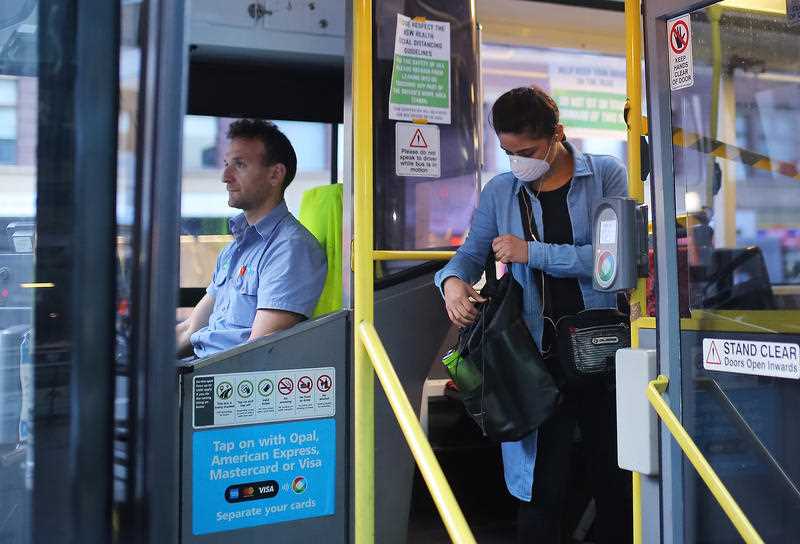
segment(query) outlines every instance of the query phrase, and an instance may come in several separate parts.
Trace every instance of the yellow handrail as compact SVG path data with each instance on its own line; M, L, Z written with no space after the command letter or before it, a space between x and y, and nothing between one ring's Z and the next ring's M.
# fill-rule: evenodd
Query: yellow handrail
M685 454L735 527L745 542L749 544L764 543L761 538L746 516L689 435L661 395L668 388L669 380L666 376L660 375L654 380L649 382L646 392L648 399Z
M376 250L372 252L374 260L379 261L418 261L449 260L455 255L455 251L438 251L430 250L410 251Z
M375 328L371 323L361 322L358 327L359 334L386 395L421 473L428 487L450 537L453 542L466 544L475 543L473 535L455 499L438 462L423 431Z
M353 55L352 70L353 149L354 220L353 266L354 274L354 323L373 323L374 313L373 213L372 64L372 0L353 1ZM355 485L355 544L373 544L375 539L374 501L374 377L369 358L358 334L354 334L354 461L359 470L354 471Z

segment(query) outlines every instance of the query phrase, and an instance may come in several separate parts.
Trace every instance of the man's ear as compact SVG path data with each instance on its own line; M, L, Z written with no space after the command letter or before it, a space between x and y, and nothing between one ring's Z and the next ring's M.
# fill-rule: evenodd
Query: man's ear
M272 166L272 172L269 181L272 186L280 188L283 184L287 171L286 166L282 163L277 163Z

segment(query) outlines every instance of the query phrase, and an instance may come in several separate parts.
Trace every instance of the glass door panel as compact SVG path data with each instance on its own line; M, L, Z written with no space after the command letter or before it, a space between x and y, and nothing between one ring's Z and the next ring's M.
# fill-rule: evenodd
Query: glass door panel
M760 9L759 2L723 2L691 12L689 28L694 79L692 86L671 92L673 163L676 196L679 284L683 394L683 423L764 539L787 543L800 534L800 460L796 455L800 434L795 415L800 404L800 372L775 373L758 362L765 357L741 355L742 350L761 350L767 341L796 346L800 341L800 138L796 128L800 122L800 28L791 26L780 6ZM684 540L688 542L735 542L739 537L688 461L684 467Z

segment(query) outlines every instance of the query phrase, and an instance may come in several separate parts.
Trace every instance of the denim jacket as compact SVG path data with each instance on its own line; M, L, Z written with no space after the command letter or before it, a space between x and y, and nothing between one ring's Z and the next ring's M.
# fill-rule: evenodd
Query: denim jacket
M574 160L573 180L567 196L567 205L571 221L574 243L570 245L549 244L538 241L528 242L528 264L512 263L509 270L523 288L524 305L523 317L537 345L541 348L543 327L538 287L535 283L533 269L540 269L553 277L573 277L578 279L585 308L615 307L615 294L596 291L592 288L593 253L592 248L591 215L594 204L603 196L627 196L627 178L625 169L619 160L611 156L585 154L565 143ZM466 240L446 266L435 275L435 282L441 292L443 281L454 275L472 285L480 278L493 238L507 233L525 239L517 196L520 190L528 191L538 232L544 234L546 226L542 224L542 207L534 192L508 172L494 177L483 190ZM511 494L522 500L530 501L536 453L537 433L535 432L519 441L503 443L502 448L506 484Z

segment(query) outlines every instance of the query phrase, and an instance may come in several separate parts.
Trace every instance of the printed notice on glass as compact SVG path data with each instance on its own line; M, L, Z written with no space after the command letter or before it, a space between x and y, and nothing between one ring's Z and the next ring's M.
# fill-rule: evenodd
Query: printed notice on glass
M800 379L800 345L793 343L763 342L755 341L712 338L704 338L703 343L703 366L706 370L794 379Z
M617 221L600 221L600 229L599 244L616 244L616 237Z
M693 65L691 23L689 15L667 21L670 87L673 91L693 86Z
M398 14L389 102L389 118L394 120L409 121L424 119L430 123L451 124L450 23L425 20L417 20Z
M195 376L193 380L193 425L195 429L281 421L331 417L335 415L335 369L331 367Z
M435 125L421 125L410 123L396 123L396 175L401 176L439 178L441 174L440 137L439 127Z

